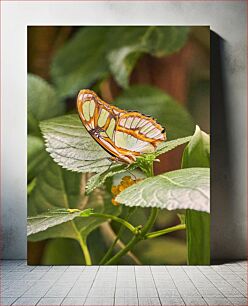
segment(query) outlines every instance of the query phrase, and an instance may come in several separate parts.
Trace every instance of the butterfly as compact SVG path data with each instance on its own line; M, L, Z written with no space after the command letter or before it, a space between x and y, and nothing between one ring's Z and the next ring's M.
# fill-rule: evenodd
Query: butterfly
M166 140L166 134L162 126L159 124L152 118L135 111L126 111L109 104L98 97L96 93L92 90L84 89L79 92L77 99L77 107L80 119L88 132L112 157L112 159L130 164L135 162L137 156L147 153L154 152L158 144Z

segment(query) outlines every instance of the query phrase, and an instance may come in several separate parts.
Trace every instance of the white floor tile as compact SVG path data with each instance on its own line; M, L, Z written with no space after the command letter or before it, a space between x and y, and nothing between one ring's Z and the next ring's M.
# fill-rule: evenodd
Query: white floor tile
M65 305L72 306L72 305L83 306L85 302L86 299L84 298L65 298L62 303L61 305Z
M158 293L155 287L148 288L144 287L145 288L139 287L138 288L138 297L158 297Z
M87 298L84 305L87 306L93 306L91 305L98 306L110 306L114 305L114 298Z
M190 306L190 305L194 306L198 305L197 306L207 305L207 304L204 299L200 297L201 298L197 297L183 297L183 299L185 303L185 304Z
M137 299L139 300L139 306L157 306L161 305L159 298L141 298Z
M132 298L116 297L115 299L115 303L114 305L122 306L126 305L124 306L130 306L128 305L132 306L139 305L138 303L138 299L134 297Z
M225 297L221 298L204 298L208 305L213 306L223 306L232 305L230 301L226 298Z
M115 297L123 297L130 298L137 297L137 290L134 286L133 288L119 287L121 288L116 288L115 295Z
M61 304L63 300L63 298L42 298L38 303L37 305L42 305L47 306L47 305L51 306L52 305L57 306Z
M109 306L114 305L151 305L155 306L164 305L235 305L247 305L247 286L246 263L240 262L226 265L204 266L127 266L94 267L74 266L27 266L25 261L2 261L1 285L1 293L2 297L0 305L34 305L38 302L38 305L68 305L104 305Z
M163 297L165 298L160 298L161 304L162 306L181 305L185 305L185 304L181 298L171 298Z
M20 298L19 298L11 305L19 305L17 306L22 305L27 306L36 305L40 299L41 298L37 298L31 297L33 298L24 297L24 298L22 297Z
M4 306L11 305L17 298L6 297L5 299L5 297L1 297L0 301L0 305Z
M241 306L245 305L246 306L248 305L248 301L247 298L243 297L244 298L228 298L228 299L233 305L237 305Z

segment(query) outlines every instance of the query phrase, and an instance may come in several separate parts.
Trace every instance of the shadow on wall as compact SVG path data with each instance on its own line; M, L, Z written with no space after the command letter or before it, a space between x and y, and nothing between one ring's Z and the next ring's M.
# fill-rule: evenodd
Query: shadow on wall
M228 106L226 94L225 81L223 70L224 40L215 33L211 31L211 107L211 258L213 263L225 260L239 258L239 251L234 247L235 243L240 240L240 234L237 227L237 223L234 222L235 208L235 203L233 198L234 178L232 171L231 146L230 139L228 131L231 127L228 123Z

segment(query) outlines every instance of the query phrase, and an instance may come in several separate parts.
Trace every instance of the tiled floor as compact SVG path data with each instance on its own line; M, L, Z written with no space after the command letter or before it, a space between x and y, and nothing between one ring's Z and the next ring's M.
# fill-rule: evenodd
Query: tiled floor
M227 305L247 305L247 267L246 262L238 262L230 264L210 266L118 266L101 267L95 266L91 267L73 266L27 266L25 261L1 261L1 305L99 305L157 305Z

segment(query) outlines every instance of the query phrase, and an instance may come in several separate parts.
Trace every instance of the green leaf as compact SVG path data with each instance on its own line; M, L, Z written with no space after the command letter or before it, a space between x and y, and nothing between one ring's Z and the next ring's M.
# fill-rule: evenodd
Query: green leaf
M119 85L125 88L128 88L129 78L131 73L138 59L145 53L157 56L164 56L175 52L182 48L186 41L187 40L189 28L187 27L181 27L165 26L160 27L152 26L148 27L138 26L133 27L115 27L111 32L110 46L114 46L112 51L111 49L108 55L108 58L110 69Z
M53 59L51 69L51 74L61 97L69 96L73 96L81 89L90 87L98 80L103 78L108 72L107 60L105 58L106 50L108 49L107 36L112 27L99 27L96 26L92 27L82 27L70 41L57 51Z
M109 159L111 156L96 142L94 140L85 129L77 115L68 115L60 117L41 122L40 126L43 136L44 136L47 149L53 159L61 166L66 169L78 172L100 172L106 170L111 164Z
M70 239L63 238L60 238L56 239L50 239L46 241L46 244L43 252L41 261L41 265L85 265L85 262L82 256L82 251L77 241Z
M143 26L129 27L124 26L116 27L82 27L70 41L57 51L53 59L51 69L51 74L61 97L73 96L81 89L90 87L97 81L102 79L109 74L109 67L120 86L127 86L129 76L135 65L139 57L144 53L149 53L155 56L163 56L178 51L186 42L189 28L185 27L141 27Z
M36 215L32 217L28 217L27 220L27 234L28 236L36 233L44 231L49 228L72 220L76 217L81 216L79 215L83 212L79 210L78 210L71 213L66 209L55 209L51 210L48 210L48 211L41 214Z
M210 182L209 175L210 177L209 169L205 168L189 168L169 172L143 180L143 181L132 186L126 189L116 197L116 201L127 206L150 207L165 208L169 210L184 209L191 209L201 211L209 212L209 188Z
M209 135L204 132L200 130L199 126L196 126L195 132L186 148L185 149L183 154L182 163L182 168L197 167L210 167L210 139Z
M30 195L35 187L36 185L36 178L33 179L28 183L27 188L27 195Z
M193 265L206 265L210 264L210 215L206 213L202 212L197 212L189 210L186 210L186 218L188 258L188 264ZM195 132L186 148L185 148L182 161L182 168L195 167L210 167L210 145L209 136L205 133L197 126Z
M100 218L91 217L76 217L81 215L83 209L84 216L89 216L92 208L97 212L119 215L120 209L110 204L110 196L106 193L96 190L89 196L85 196L85 189L87 178L86 174L81 174L69 171L63 169L51 160L48 165L40 174L37 178L36 186L29 197L28 202L28 213L30 220L34 221L37 216L39 222L45 222L47 229L42 231L36 231L36 233L29 236L29 241L36 241L51 238L72 238L78 240L80 235L85 237L102 223L107 221ZM48 220L44 217L52 211L54 215L54 220L52 216ZM41 214L45 219L40 219Z
M189 137L185 137L169 141L165 141L159 144L156 150L155 155L158 156L162 154L172 150L177 147L190 141L192 136L187 136Z
M186 263L187 254L187 250L185 242L180 239L173 238L166 235L166 237L159 237L155 239L149 239L145 240L138 244L135 248L135 253L144 265L181 265Z
M190 210L186 210L186 233L187 239L188 257L187 261L189 265L210 265L210 214L205 212L201 212Z
M48 158L48 154L46 153L44 144L43 140L39 137L31 135L28 135L27 146L28 161L27 166L28 181L30 181L39 174L39 173L46 165L49 159Z
M169 55L178 51L184 46L188 38L188 33L189 35L190 28L186 26L159 26L161 27L156 27L155 31L153 33L152 37L150 41L150 46L151 54L152 54L159 57L167 55Z
M99 187L104 184L107 179L108 178L113 176L116 174L122 173L127 171L131 171L139 167L143 169L142 165L146 158L150 159L152 163L157 155L158 156L171 150L172 150L178 146L190 141L191 137L192 136L187 136L189 137L179 138L179 139L161 143L158 147L155 153L156 154L147 154L141 155L138 159L137 157L137 162L130 165L123 164L113 165L108 169L105 171L98 173L90 178L86 186L86 193L88 194L94 190L95 188Z
M36 186L30 196L28 200L28 214L30 217L38 215L42 213L46 213L51 210L58 209L85 209L85 206L87 203L88 198L86 198L83 191L80 186L85 186L86 182L86 175L64 170L50 159L47 165L39 175L36 179Z
M115 50L110 53L108 57L109 62L111 71L117 83L124 88L128 88L129 84L129 78L132 71L135 66L136 63L141 54L140 49L141 51L141 47L138 45L134 46L128 47L123 47L120 49Z
M122 173L127 171L131 171L138 167L137 166L136 164L128 165L124 164L120 164L118 165L112 165L108 170L98 173L90 178L87 183L86 188L86 194L88 194L92 192L95 188L99 187L104 184L107 179L108 178L113 176L116 174Z
M171 97L159 89L146 85L137 85L133 86L126 90L116 99L114 104L123 109L128 110L132 110L134 109L140 112L153 117L165 128L167 135L167 139L170 140L188 136L193 134L194 128L195 127L193 119L183 106L178 103Z
M110 222L103 218L98 218L93 216L91 217L85 218L81 218L76 220L76 225L80 228L80 232L83 237L86 237L100 225L105 222ZM94 208L94 212L105 214L114 215L119 215L121 211L121 207L117 207L112 204L111 201L111 195L109 194L105 194L104 199L104 201L102 205L96 205L96 204L92 202L88 205L93 207Z
M53 87L41 78L35 75L29 74L28 77L28 132L35 135L39 135L39 129L38 125L40 120L48 119L59 115L63 114L65 110L65 104L60 101Z
M109 46L112 46L108 53L107 58L109 63L109 67L114 77L119 85L127 89L129 81L129 77L137 61L142 53L148 52L147 47L147 41L150 35L150 31L153 31L152 27L135 26L129 27L123 26L118 27L114 27L111 32L111 36L109 36Z

